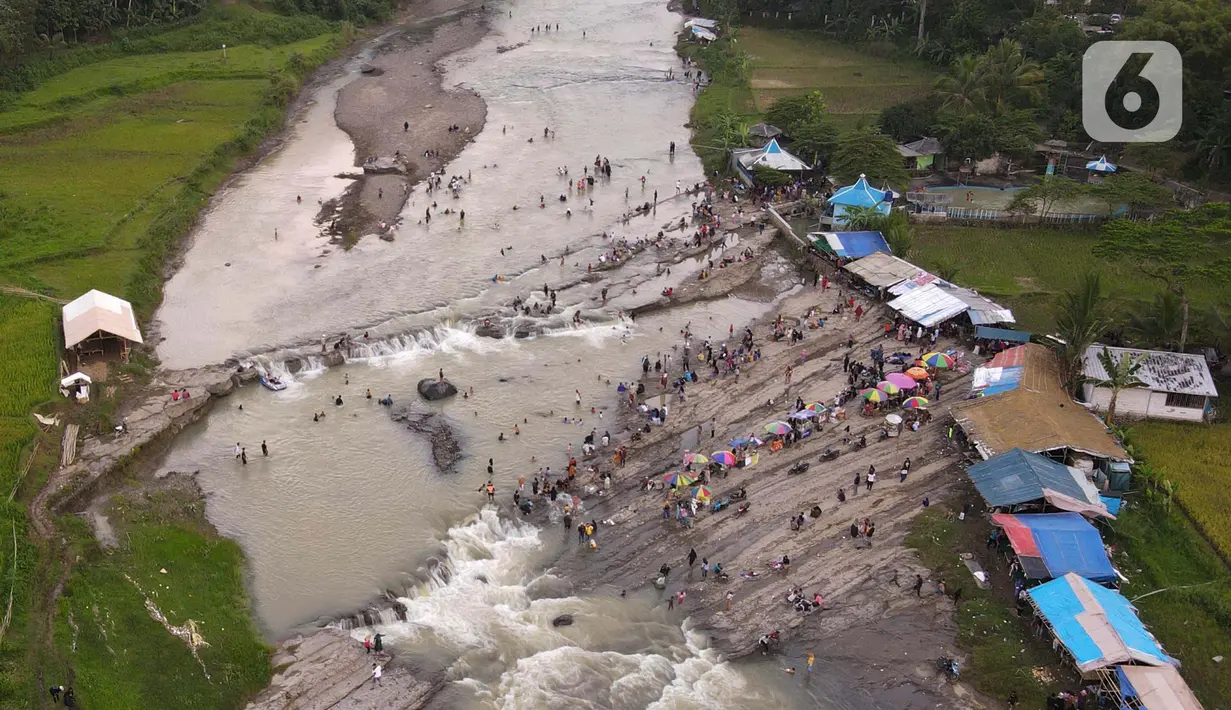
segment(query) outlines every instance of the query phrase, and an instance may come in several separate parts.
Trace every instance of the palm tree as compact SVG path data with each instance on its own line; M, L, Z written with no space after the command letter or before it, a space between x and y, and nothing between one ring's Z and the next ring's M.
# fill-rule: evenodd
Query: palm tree
M1140 308L1138 313L1131 316L1127 329L1140 339L1143 344L1168 350L1175 350L1183 329L1183 305L1180 297L1169 291L1163 291L1156 296L1153 303Z
M984 102L985 95L980 76L980 59L968 54L954 59L951 64L949 74L938 77L934 86L935 92L942 97L942 109L951 111L959 115L967 115L976 111Z
M1143 384L1137 376L1145 361L1146 355L1130 356L1126 354L1117 361L1112 355L1108 348L1104 346L1098 357L1107 377L1096 382L1097 386L1111 388L1111 396L1107 412L1106 422L1108 426L1114 424L1114 417L1119 393L1124 389L1139 386Z
M847 208L844 214L846 229L853 231L874 231L877 223L884 215L878 212L875 207L852 206Z
M1078 383L1086 350L1096 342L1107 324L1104 312L1103 295L1100 275L1096 272L1087 272L1075 288L1064 293L1057 314L1057 325L1059 342L1055 346L1064 383L1072 391Z
M1020 43L1009 39L1003 39L991 48L979 59L977 76L983 91L983 98L996 115L1002 115L1018 104L1029 105L1038 99L1042 90L1043 73L1037 64L1026 58Z

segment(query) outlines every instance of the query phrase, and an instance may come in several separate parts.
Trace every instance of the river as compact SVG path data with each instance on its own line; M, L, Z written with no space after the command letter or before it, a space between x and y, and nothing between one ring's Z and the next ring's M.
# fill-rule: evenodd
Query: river
M499 497L506 502L519 476L562 465L587 432L609 429L618 381L635 378L640 358L670 352L685 325L704 338L766 313L771 304L730 298L627 320L620 315L699 270L703 258L683 260L661 275L654 248L597 281L585 277L606 246L605 232L635 241L688 213L688 197L675 198L676 186L702 180L701 163L687 146L691 85L665 76L680 65L672 47L682 19L657 2L638 0L521 0L491 9L492 31L480 44L447 60L445 83L477 90L488 104L487 126L446 171L471 178L456 201L439 192L433 198L467 214L418 223L431 197L416 187L394 243L366 238L351 250L329 252L312 220L318 201L337 197L348 183L335 175L353 170L353 145L332 119L339 88L360 78L356 67L318 90L281 149L226 187L204 218L158 313L161 362L170 368L190 368L239 357L287 380L281 393L246 386L176 441L162 468L198 472L209 516L222 533L239 541L248 555L255 614L274 640L329 616L351 612L389 590L407 606L408 621L381 617L388 644L426 665L448 668L457 679L436 702L442 707L618 708L787 707L805 704L845 708L830 680L786 677L773 663L722 663L681 615L638 593L569 597L566 570L549 566L569 535L498 517L478 493L491 458ZM368 391L442 416L461 442L465 456L453 475L436 470L429 444L365 395ZM321 333L371 336L344 365L326 369L313 357L294 375L281 364L288 354L318 351ZM582 196L570 192L558 166L576 178L597 154L611 159L613 175ZM545 283L558 290L559 306L551 317L519 316L508 307L514 297L541 294ZM437 406L420 402L414 385L441 370L464 394ZM510 332L530 327L538 337L493 339L475 335L476 320L493 318ZM653 215L619 223L629 205L649 200L656 189L665 200ZM549 621L563 611L578 615L578 624L556 630ZM247 466L231 453L237 442L248 451ZM552 32L530 33L531 26L551 20ZM524 41L529 44L503 54L495 48Z

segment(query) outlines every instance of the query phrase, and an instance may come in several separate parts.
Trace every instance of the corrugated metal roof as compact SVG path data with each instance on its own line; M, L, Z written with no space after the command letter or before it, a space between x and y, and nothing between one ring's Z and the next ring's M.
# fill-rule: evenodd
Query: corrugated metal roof
M143 339L136 322L131 303L97 290L91 290L63 307L63 327L66 348L71 348L99 330L136 343L142 343Z
M903 295L913 290L932 283L944 284L945 282L929 272L922 271L916 275L895 285L889 289L890 293L897 296Z
M1113 347L1096 344L1085 351L1083 375L1098 382L1107 379L1108 375L1098 355L1106 348L1115 362L1119 363L1123 357L1144 357L1144 361L1136 376L1150 390L1163 392L1215 397L1218 393L1204 356L1199 354L1178 353Z
M968 304L957 298L950 292L934 284L927 284L888 302L889 307L899 312L908 319L926 327L932 327L964 312L969 308Z
M968 315L975 326L1002 323L1015 323L1015 317L1010 309L997 307L995 308L976 308L972 307Z
M843 268L870 284L877 287L883 287L890 286L922 272L918 267L890 254L878 252L846 264Z

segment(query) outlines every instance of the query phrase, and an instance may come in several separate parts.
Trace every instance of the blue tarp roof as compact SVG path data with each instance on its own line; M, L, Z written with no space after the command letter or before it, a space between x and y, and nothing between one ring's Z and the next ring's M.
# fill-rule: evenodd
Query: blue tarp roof
M851 185L840 188L828 200L829 204L859 207L874 207L887 200L891 196L888 192L872 188L867 181L865 176L861 175L857 182Z
M850 231L846 232L831 232L815 233L809 236L815 237L814 244L833 253L839 257L846 259L857 259L877 252L892 253L881 233L877 231Z
M1022 343L1029 342L1031 334L1027 332L986 326L976 326L976 337L995 340L1003 340L1018 343Z
M1093 502L1086 490L1077 482L1074 472L1066 466L1038 454L1017 448L970 467L967 472L980 493L990 506L1009 506L1044 499L1044 489L1053 490L1081 501Z
M1100 495L1100 500L1106 507L1109 513L1113 515L1118 515L1122 504L1122 498L1113 497Z
M1116 579L1116 574L1106 554L1099 531L1078 513L1059 513L1024 515L995 514L992 521L1004 528L1028 578L1035 579L1057 578L1071 572L1096 581L1110 581Z
M1057 638L1072 655L1082 673L1108 666L1129 663L1141 663L1157 666L1177 663L1166 655L1138 618L1130 602L1120 594L1072 573L1031 589L1027 593L1041 616L1047 620Z

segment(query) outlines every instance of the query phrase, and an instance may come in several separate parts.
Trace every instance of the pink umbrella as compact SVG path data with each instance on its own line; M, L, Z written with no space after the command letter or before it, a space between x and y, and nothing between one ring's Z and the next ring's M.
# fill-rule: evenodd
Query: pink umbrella
M885 376L885 380L892 383L902 389L912 389L917 386L917 382L911 377L903 373L890 373Z

